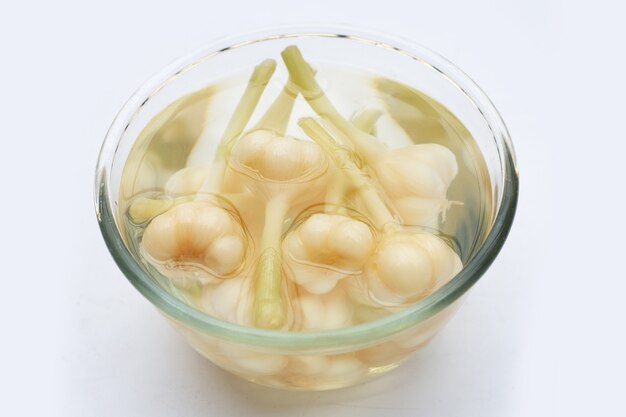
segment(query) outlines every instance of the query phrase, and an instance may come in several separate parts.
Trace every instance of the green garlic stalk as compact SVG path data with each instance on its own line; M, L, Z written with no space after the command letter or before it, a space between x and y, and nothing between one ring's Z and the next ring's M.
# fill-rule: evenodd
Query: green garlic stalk
M328 213L345 211L342 208L345 197L349 187L343 174L333 178L333 182L328 187L326 199L326 212ZM371 108L372 109L366 109L354 115L351 120L352 125L358 129L366 133L370 133L375 130L375 126L382 113L380 110Z
M382 111L378 109L373 108L369 108L359 112L353 116L350 122L354 127L360 130L365 133L369 134L373 134L377 122L382 115Z
M176 206L193 200L192 196L161 199L157 199L140 196L134 200L129 209L129 214L133 222L137 224L143 223L163 213Z
M369 178L362 172L355 161L355 157L352 151L344 146L339 145L331 135L315 119L309 118L301 118L298 123L305 133L321 147L329 158L333 161L335 165L347 178L350 183L356 188L359 195L367 208L376 228L383 231L387 225L395 225L397 222L387 207Z
M279 245L284 221L289 205L287 199L280 197L270 200L266 206L266 213L261 245L261 253L258 263L255 278L255 287L253 313L254 324L263 328L276 329L280 328L286 323L287 313L282 294L282 258Z
M204 198L205 194L217 193L221 186L226 166L226 154L233 141L239 137L245 128L276 68L276 62L270 58L257 65L251 75L245 90L223 134L215 155L213 163L210 167L190 167L184 168L173 174L166 184L165 189L166 193L177 198L153 199L141 196L133 201L129 210L129 214L135 223L142 223L163 213L173 207L195 199L187 195L199 193L196 199ZM288 107L288 102L275 106L276 110L286 111Z
M129 209L129 214L132 220L136 224L141 224L160 215L177 206L194 201L197 197L193 194L167 198L152 198L141 196L134 199ZM245 207L256 202L252 195L246 191L239 193L221 193L220 197L237 207Z
M304 59L296 46L288 46L281 54L284 62L294 82L299 88L302 95L317 114L320 116L328 119L335 125L349 138L356 150L364 159L375 158L379 153L387 150L385 146L374 138L358 129L344 118L333 105L315 79L315 75L312 71L310 66Z
M276 135L284 136L289 122L295 101L295 100L299 93L298 88L290 77L282 90L256 125L253 130L262 129L273 131ZM315 74L315 70L311 69L314 74Z
M277 135L284 135L291 115L296 98L298 94L297 88L290 79L289 79L277 97L253 129L262 129L274 131Z
M227 165L226 158L231 147L236 139L241 135L250 119L265 89L276 69L276 62L272 59L267 59L257 66L254 70L250 78L244 93L233 113L215 153L214 160L209 174L200 191L204 193L215 193L219 192Z
M447 148L438 144L427 144L413 145L391 150L375 138L358 129L342 117L321 89L296 46L290 46L283 51L282 56L292 78L309 104L319 116L330 121L351 144L365 163L371 167L378 181L405 223L433 227L437 227L440 215L444 222L446 212L453 203L447 200L447 190L459 171L455 155Z

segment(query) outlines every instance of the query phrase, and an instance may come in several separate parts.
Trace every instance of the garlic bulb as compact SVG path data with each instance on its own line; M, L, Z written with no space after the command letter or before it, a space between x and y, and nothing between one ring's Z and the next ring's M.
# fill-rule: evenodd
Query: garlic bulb
M388 151L375 161L370 161L379 182L392 202L405 223L431 227L437 227L439 214L444 216L451 203L446 198L447 191L452 181L458 173L458 166L454 154L446 147L436 144L421 144Z
M338 281L347 276L361 273L364 266L374 249L374 238L373 233L369 226L361 221L344 215L334 214L316 213L307 219L288 235L284 240L282 245L286 264L290 270L289 278L313 294L324 294L334 289Z
M245 175L254 176L269 183L260 186L275 188L270 184L299 184L307 181L312 177L318 177L325 172L325 159L318 146L314 143L284 136L277 135L274 131L259 129L248 133L235 143L232 151L234 168ZM304 190L297 190L304 193Z
M171 271L179 268L205 272L198 280L202 283L214 282L216 278L226 278L231 277L241 270L248 247L247 239L238 221L225 209L202 202L195 201L182 204L174 207L153 219L146 228L142 240L142 251L144 256L159 268L168 277Z
M374 254L366 266L364 276L369 285L369 294L378 304L395 306L412 302L422 298L452 278L461 270L462 266L460 259L450 246L444 243L442 239L433 234L401 231L383 237L379 243Z

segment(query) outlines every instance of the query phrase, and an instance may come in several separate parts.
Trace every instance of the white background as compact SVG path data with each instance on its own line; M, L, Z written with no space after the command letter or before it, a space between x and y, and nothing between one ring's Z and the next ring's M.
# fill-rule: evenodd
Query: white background
M625 416L626 372L626 280L624 248L626 78L624 8L602 2L544 1L273 1L135 2L111 0L97 3L60 1L3 3L0 7L0 187L2 193L0 237L3 265L2 296L0 300L0 415L119 416L410 416ZM521 174L520 204L513 230L501 254L448 327L410 363L383 378L363 386L327 393L288 393L254 386L220 371L191 350L121 275L105 248L95 221L92 199L93 172L99 146L114 115L135 88L169 62L219 36L248 31L271 23L336 22L399 35L429 46L457 64L481 85L502 113L516 144Z

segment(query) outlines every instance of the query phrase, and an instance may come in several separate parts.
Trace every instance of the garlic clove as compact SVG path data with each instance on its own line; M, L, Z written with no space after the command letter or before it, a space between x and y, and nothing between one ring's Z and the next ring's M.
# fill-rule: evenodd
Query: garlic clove
M275 134L271 131L259 129L248 133L235 144L232 154L236 155L238 163L245 166L254 167L254 164L257 164L259 159L263 157L266 148L269 142L275 138Z
M397 306L416 301L424 297L438 287L453 278L462 269L462 263L456 252L439 237L428 233L420 233L414 232L406 233L399 231L385 237L381 242L375 254L367 265L364 276L367 283L366 287L370 297L382 305Z
M386 193L390 198L408 195L422 197L428 197L433 196L438 197L446 193L448 185L437 171L433 170L430 166L417 163L408 157L403 155L399 157L389 156L375 166L375 171L378 179Z
M277 181L289 181L301 176L304 168L310 164L307 143L288 137L283 137L269 142L266 146L264 150L263 158L255 162L259 165L259 170L265 178Z
M412 352L397 345L394 339L356 352L356 357L365 364L370 367L386 367L396 365L405 360Z
M424 143L426 144L412 145L399 149L391 151L391 155L395 155L396 153L401 151L406 157L412 160L416 164L421 164L429 166L432 170L436 171L445 183L449 185L458 173L458 165L454 153L449 149L442 145L434 143Z
M363 380L367 375L368 369L362 362L352 355L346 354L326 356L294 356L289 358L289 364L280 375L284 380L289 382L289 385L317 390L328 390L354 384Z
M324 156L320 149L313 143L287 136L280 136L271 131L263 130L256 130L247 134L238 140L232 148L230 162L235 170L248 176L252 174L258 176L257 180L265 180L270 182L287 183L296 183L314 178L305 178L314 173L323 176L327 169Z
M188 203L194 205L194 212L186 210L175 208L178 223L176 233L179 246L184 251L190 252L196 254L203 252L217 239L233 231L233 219L225 210L221 208L198 203Z
M366 376L368 372L368 368L359 360L353 356L349 355L338 355L330 358L330 364L325 372L318 375L316 379L312 384L317 390L326 390L354 384L363 380Z
M413 225L418 225L433 228L437 228L441 217L445 213L452 203L444 200L414 197L399 197L394 200L394 206L403 220L404 224Z
M327 250L327 238L331 231L333 224L333 217L320 213L316 213L307 219L299 228L293 239L298 240L308 253L321 253ZM302 243L306 241L306 245Z
M178 243L176 237L176 222L173 216L169 215L159 215L150 222L149 226L145 229L142 241L143 247L153 260L164 261L178 256L179 252Z
M225 342L219 342L218 347L222 360L221 365L250 377L273 375L277 374L283 370L288 365L288 357L284 355L264 353L253 350L233 343Z
M352 323L352 316L353 310L349 299L342 288L338 288L326 294L320 295L301 292L297 301L301 312L301 330L307 331L316 330L324 330L333 329L350 326Z
M174 200L170 199L154 199L141 196L142 197L135 198L129 208L128 213L133 222L137 224L143 223L169 210L174 204Z
M374 247L373 235L371 229L363 222L342 216L335 216L335 226L332 233L328 236L328 247L329 251L336 253L346 265L340 265L349 268L361 269L359 267L365 263L373 251Z
M289 364L285 371L286 374L293 375L299 375L310 376L325 372L329 368L331 360L327 356L321 355L309 355L305 356L293 356L289 357Z
M237 368L242 372L252 377L278 374L280 372L287 366L288 361L285 356L277 355L263 355L261 356L253 356L234 359L235 358L229 358L231 364Z
M368 274L374 274L393 292L400 294L406 298L414 298L423 294L433 287L435 282L432 261L427 251L422 247L413 243L409 240L405 241L395 239L385 241L378 247L375 264L369 266L376 271L368 271Z
M234 235L229 235L218 239L213 242L206 251L204 257L204 261L206 265L212 265L214 271L219 275L225 276L233 273L241 266L244 261L245 253L245 248L243 240L239 237Z
M447 191L452 181L458 173L458 166L455 155L446 147L436 144L419 144L390 151L374 165L376 177L402 218L405 224L419 225L433 227L438 226L440 214L444 216L451 203L447 199Z
M345 278L348 275L344 272L321 268L317 265L305 264L288 256L284 259L288 268L288 277L297 284L304 288L308 292L312 294L325 294L333 290L339 281Z
M245 275L226 280L222 280L215 284L204 286L200 300L200 308L209 315L234 323L242 325L252 325L251 315L252 309L252 281L251 277Z

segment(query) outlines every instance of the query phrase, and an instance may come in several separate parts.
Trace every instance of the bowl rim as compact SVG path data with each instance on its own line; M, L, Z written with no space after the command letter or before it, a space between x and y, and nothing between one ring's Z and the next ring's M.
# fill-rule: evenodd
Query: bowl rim
M397 37L343 25L342 24L275 26L239 35L221 38L172 62L138 88L122 107L111 124L99 153L95 182L95 201L96 215L104 240L117 265L131 283L154 305L173 319L210 335L233 342L262 347L292 349L335 349L347 346L372 344L379 340L411 327L444 309L465 293L487 270L501 249L511 228L516 209L519 190L516 160L509 133L498 111L482 89L467 75L444 57L414 42ZM147 101L170 81L191 68L225 50L283 38L299 38L304 37L322 37L347 39L393 50L436 70L466 96L483 116L491 130L500 158L502 185L497 211L490 230L479 250L454 278L428 296L403 310L380 319L349 327L332 330L295 332L262 329L240 325L212 317L180 301L161 287L139 266L126 246L116 225L114 209L109 198L109 167L124 132L136 113Z

